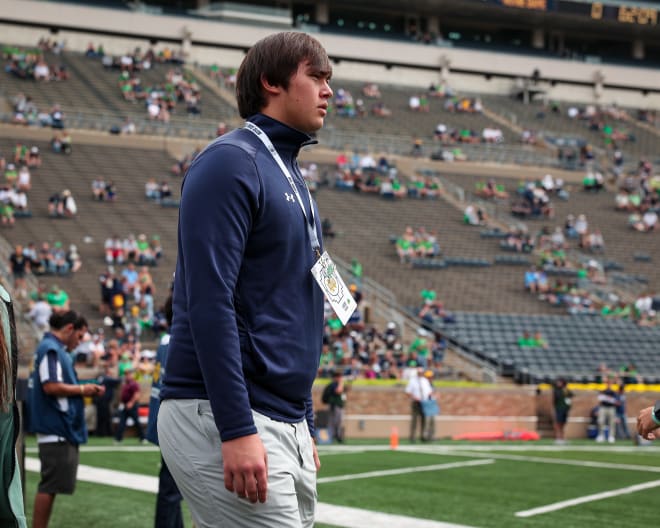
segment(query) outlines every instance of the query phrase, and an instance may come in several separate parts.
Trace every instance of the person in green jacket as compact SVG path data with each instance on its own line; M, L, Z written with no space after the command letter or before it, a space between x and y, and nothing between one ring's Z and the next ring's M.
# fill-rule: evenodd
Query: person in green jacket
M0 526L8 528L27 528L27 524L24 509L22 488L16 450L16 442L20 430L19 417L15 399L15 389L17 373L17 359L18 353L16 344L12 305L9 295L5 289L0 286L0 342L0 480L2 491L0 495Z

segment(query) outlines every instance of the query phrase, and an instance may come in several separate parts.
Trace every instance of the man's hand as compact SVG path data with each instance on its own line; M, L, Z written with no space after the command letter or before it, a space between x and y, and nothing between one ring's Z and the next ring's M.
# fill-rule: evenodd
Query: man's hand
M648 407L640 411L637 420L637 431L639 435L646 439L652 440L656 438L654 431L660 427L652 418L653 407Z
M222 442L222 453L223 459L225 488L231 492L235 492L240 498L246 498L253 503L266 501L267 493L267 455L266 450L258 434L254 434Z

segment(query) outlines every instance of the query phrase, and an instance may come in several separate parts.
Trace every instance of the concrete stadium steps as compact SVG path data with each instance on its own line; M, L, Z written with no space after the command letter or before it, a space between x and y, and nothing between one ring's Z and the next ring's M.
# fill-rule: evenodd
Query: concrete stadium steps
M100 298L98 276L105 268L103 245L106 238L114 233L122 237L130 233L151 235L159 234L165 254L158 267L150 268L156 284L156 307L164 301L174 268L176 257L176 238L177 208L165 208L144 199L144 184L149 177L168 180L175 196L179 194L180 181L167 175L173 161L164 151L84 145L76 145L74 136L73 155L53 154L46 143L35 142L41 149L43 161L42 167L32 171L32 189L29 193L28 205L33 214L32 218L17 218L14 228L1 228L0 232L12 245L21 244L61 241L65 247L72 243L77 246L82 259L82 270L69 277L46 275L38 279L48 286L56 283L68 292L72 301L72 308L80 310L96 325L100 324L97 310ZM70 189L78 205L78 215L71 219L52 218L48 216L48 197L66 188ZM117 190L116 202L97 202L92 199L91 182L98 177L114 180ZM0 152L10 153L14 143L8 139L0 139ZM92 243L85 244L84 237L92 237ZM118 273L122 268L116 265Z
M533 102L527 105L510 97L502 96L487 95L482 97L487 108L501 115L510 121L522 127L553 135L557 134L583 138L594 146L601 148L605 147L603 135L599 132L590 130L587 121L569 118L565 113L570 106L584 107L583 103L560 102L561 113L557 114L552 112L550 107L546 107L540 102ZM634 134L636 138L634 142L625 142L620 145L627 162L637 162L639 158L657 159L660 145L660 136L636 124L634 110L629 110L632 119L628 121L610 121L613 126L627 130ZM540 111L545 115L542 119L538 117Z
M113 125L120 125L127 116L138 122L147 120L147 124L141 132L164 132L169 129L179 136L189 135L188 127L208 129L207 138L213 138L218 121L236 116L236 109L202 85L200 106L202 110L201 116L191 116L186 113L185 106L180 103L171 117L169 125L149 121L143 102L132 103L124 100L118 86L119 70L104 70L99 58L89 58L74 52L65 52L60 55L44 54L49 65L65 64L70 74L70 80L58 82L37 82L18 79L4 72L0 73L2 80L1 94L8 98L22 92L31 97L40 110L47 111L56 103L60 104L66 116L65 123L69 126L80 120L86 120L85 127L93 126L108 129ZM165 82L167 71L174 65L166 64L155 64L153 69L139 74L143 86L147 87ZM89 123L95 116L99 118L97 123Z
M482 114L455 113L444 110L445 98L428 97L430 112L412 112L408 106L410 96L426 93L427 87L411 87L380 85L381 99L369 99L362 95L362 84L341 80L333 80L332 84L335 94L341 87L349 91L355 100L360 99L364 100L367 116L360 118L352 118L331 114L326 121L326 126L358 133L383 134L395 134L409 139L411 147L413 138L418 137L424 140L426 150L430 151L438 147L432 140L436 126L442 122L450 128L471 129L481 135L482 129L486 127L503 128L505 143L510 144L518 143L518 133L499 124ZM371 106L379 101L392 111L392 116L388 118L374 117L370 112Z
M572 214L576 216L582 213L586 214L590 229L601 229L605 243L605 251L601 253L579 252L585 258L594 258L598 260L618 262L624 266L623 273L630 275L642 275L650 280L646 289L653 291L660 289L660 243L657 232L647 233L638 233L627 227L628 213L615 211L615 193L609 190L596 193L583 191L580 183L567 184L571 192L568 201L553 199L556 214L554 219L530 220L526 222L530 233L535 233L545 226L563 226L567 215ZM455 175L443 173L443 177L454 183L463 187L466 191L473 192L478 181L485 181L484 177L468 175ZM518 179L494 178L496 182L504 185L512 196L518 184ZM651 261L641 261L634 258L636 253L649 254ZM508 202L498 202L498 210L503 212L508 211ZM575 247L575 241L569 241L571 247ZM510 217L512 222L519 220Z
M330 217L338 237L325 240L329 252L349 261L355 257L364 265L364 274L394 292L401 305L420 305L419 293L422 289L432 287L449 310L486 311L498 311L516 313L558 313L552 307L523 292L523 272L521 268L494 264L489 267L450 267L443 269L411 269L410 265L400 264L394 245L389 242L389 236L402 234L406 226L418 227L423 226L428 230L437 230L439 243L445 257L461 257L487 259L492 262L500 252L494 240L482 240L479 236L480 228L462 225L462 212L441 199L433 201L406 198L398 201L386 201L376 196L321 187L316 196L322 218Z

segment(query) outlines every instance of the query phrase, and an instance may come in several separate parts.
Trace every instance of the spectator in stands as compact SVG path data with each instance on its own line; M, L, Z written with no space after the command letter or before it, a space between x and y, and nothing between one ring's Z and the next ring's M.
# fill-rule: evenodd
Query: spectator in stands
M50 289L46 296L46 300L53 310L55 312L65 312L70 309L69 304L69 296L66 291L60 288L57 284L53 284Z
M140 386L135 379L135 368L131 365L124 370L124 381L121 390L120 401L122 405L120 412L120 421L114 437L116 443L122 442L128 418L131 418L136 429L140 443L146 443L146 440L138 412L140 396L141 395Z
M107 264L122 264L125 259L125 254L122 242L118 235L116 234L106 240L104 245L105 251L105 260Z
M11 254L9 259L10 267L14 284L14 290L17 298L27 298L26 274L30 272L30 260L24 254L22 245L16 245L13 253Z
M42 333L48 330L48 323L53 311L51 306L45 301L45 296L39 295L36 301L32 303L30 310L28 313L28 317Z
M473 204L468 204L465 209L463 213L463 222L468 225L476 226L480 225L484 225L486 221L486 217L484 212L478 207Z
M82 265L82 261L80 256L76 245L70 244L68 252L66 256L66 261L69 271L75 273L81 269Z
M634 214L629 217L629 225L637 231L644 232L649 232L653 231L658 228L658 217L657 213L653 210L648 210L641 216L638 214Z

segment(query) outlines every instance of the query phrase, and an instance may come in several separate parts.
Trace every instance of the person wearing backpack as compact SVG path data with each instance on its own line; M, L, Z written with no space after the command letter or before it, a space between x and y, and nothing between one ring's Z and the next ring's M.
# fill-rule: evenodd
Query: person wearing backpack
M346 399L346 389L343 378L343 374L340 369L333 372L332 380L325 388L322 394L322 402L329 406L329 415L328 430L330 438L340 443L344 443L343 410Z

